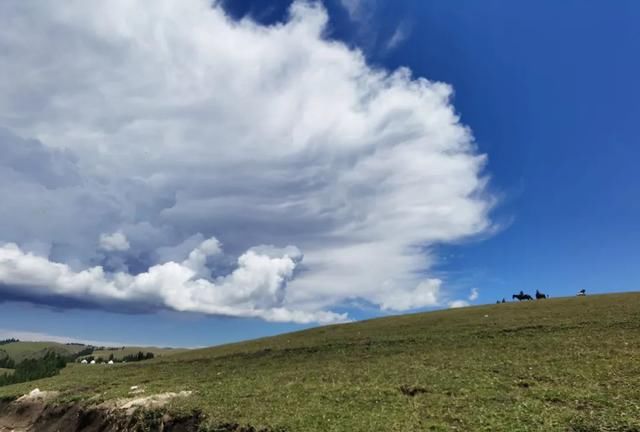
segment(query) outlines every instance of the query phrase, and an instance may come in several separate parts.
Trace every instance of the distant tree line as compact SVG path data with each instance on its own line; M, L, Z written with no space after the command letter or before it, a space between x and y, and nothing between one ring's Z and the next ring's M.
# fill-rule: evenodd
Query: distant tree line
M108 347L102 346L98 346L100 347L95 347L95 350L104 351L111 351L124 350L125 348L124 346L120 347L114 347L110 346Z
M5 352L0 349L0 353L4 352L6 356L0 358L0 368L14 369L13 374L0 374L0 386L24 382L57 375L61 369L65 367L67 363L76 359L81 356L91 355L95 347L87 346L80 351L71 355L64 355L51 351L47 352L44 357L36 358L30 358L17 363ZM16 339L10 339L9 342L1 341L5 343L20 342Z
M7 355L0 358L0 368L14 369L12 374L0 374L0 386L25 382L48 377L56 375L65 367L68 362L76 360L80 357L84 357L89 362L95 359L97 363L105 362L101 357L95 358L91 355L94 351L94 347L88 346L86 348L71 356L66 356L53 352L47 352L42 358L32 358L23 360L17 363ZM138 353L126 355L120 360L128 362L147 360L154 358L154 354L150 352L145 352L139 351ZM114 355L110 353L109 360L114 360Z
M53 352L48 352L44 357L36 359L26 359L17 364L12 374L8 374L0 375L0 386L15 384L57 375L62 368L64 368L69 359Z
M20 342L19 339L13 338L8 339L0 340L0 345L5 345L10 343L19 342Z
M152 359L154 358L154 354L150 352L144 353L140 350L137 354L133 354L127 355L122 358L122 360L128 362L132 362L146 360Z
M94 359L96 363L104 363L110 361L133 362L152 359L156 356L150 352L145 353L141 351L137 353L131 354L123 356L121 359L116 359L112 352L106 361L102 356L98 356L88 355L83 357L82 359L78 358L77 361L84 360L88 362L94 361Z
M89 355L90 355L94 352L94 348L90 346L89 346L76 353L75 355L76 359L78 357L83 357Z

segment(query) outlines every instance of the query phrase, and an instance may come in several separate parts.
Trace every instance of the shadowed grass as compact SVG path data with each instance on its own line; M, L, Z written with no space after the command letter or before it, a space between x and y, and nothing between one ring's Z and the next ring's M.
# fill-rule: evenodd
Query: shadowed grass
M177 354L142 363L110 366L69 365L59 376L30 383L0 388L0 397L20 395L36 387L62 391L61 399L93 403L126 396L131 385L140 385L150 394L170 391L193 390L193 396L175 400L169 409L182 414L201 409L209 426L233 423L293 431L405 431L409 430L512 431L639 431L640 423L640 294L619 294L484 306L386 318L344 325L323 327L276 337Z

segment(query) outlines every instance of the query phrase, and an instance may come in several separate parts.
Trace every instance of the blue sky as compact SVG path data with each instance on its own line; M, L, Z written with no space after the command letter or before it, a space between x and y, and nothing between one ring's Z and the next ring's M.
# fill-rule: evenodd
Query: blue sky
M149 22L165 18L158 10L148 14L148 21L121 20L123 27L101 28L90 7L58 17L55 3L4 9L2 16L17 16L42 28L19 43L9 37L21 29L6 25L0 35L8 62L42 72L0 88L0 143L8 162L0 164L0 177L7 186L0 194L8 205L0 213L0 243L11 244L0 257L0 296L0 334L39 338L50 335L89 341L184 346L204 346L289 331L329 322L459 305L489 303L523 289L563 297L584 288L590 293L637 290L640 206L636 123L640 113L640 60L637 56L639 5L631 1L514 2L326 0L327 24L318 37L313 30L320 14L306 9L289 19L290 2L226 1L225 12L246 24L242 34L218 20L217 38L228 40L229 52L180 32L186 27L207 36L199 8L166 9L179 18L161 44L143 39ZM393 71L400 67L410 68L412 76L449 84L454 92L450 103L437 98L439 87L426 86L421 97L408 81L379 81L374 71ZM343 125L352 104L346 104L355 72L379 92L366 96L379 101ZM39 49L53 51L67 45L86 61L75 69L50 59L34 60ZM392 173L358 153L344 154L345 147L363 148L377 142ZM298 19L301 33L262 35L259 26L291 26ZM184 282L183 292L170 289L183 272L191 272L189 283L202 275L206 288ZM120 40L149 58L150 70L130 59ZM131 278L110 292L110 278L119 271ZM167 91L167 99L154 99L143 90L145 85ZM186 84L203 76L211 82L193 94ZM337 160L365 160L349 173ZM431 210L455 203L442 221ZM261 134L247 135L244 114ZM220 297L201 296L201 289L220 290ZM396 99L381 99L388 88L399 92ZM361 50L368 67L359 66L355 49ZM398 165L413 156L425 165ZM472 145L462 134L465 126L474 133ZM100 266L107 276L82 273ZM378 132L380 117L393 133ZM378 239L361 249L363 235ZM393 177L405 171L415 183ZM447 112L459 114L461 123L451 122ZM218 65L228 67L219 85ZM53 28L60 44L45 37ZM177 269L161 265L170 261L183 264ZM75 73L92 81L68 80ZM78 43L74 33L91 35ZM384 209L396 206L404 211L395 214ZM143 12L151 2L136 2ZM370 287L385 277L389 284ZM336 120L324 111L342 113ZM286 109L300 103L299 113ZM437 173L424 178L413 172ZM273 85L282 90L264 94ZM412 147L415 136L423 147Z

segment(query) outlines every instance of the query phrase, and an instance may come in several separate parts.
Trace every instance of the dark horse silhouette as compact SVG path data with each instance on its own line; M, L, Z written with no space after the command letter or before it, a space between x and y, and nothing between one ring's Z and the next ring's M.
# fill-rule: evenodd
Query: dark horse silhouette
M538 290L536 290L536 299L544 299L548 298L548 296L542 293Z
M521 291L520 293L512 295L512 299L518 299L519 301L526 300L533 300L533 299L529 294L525 294Z

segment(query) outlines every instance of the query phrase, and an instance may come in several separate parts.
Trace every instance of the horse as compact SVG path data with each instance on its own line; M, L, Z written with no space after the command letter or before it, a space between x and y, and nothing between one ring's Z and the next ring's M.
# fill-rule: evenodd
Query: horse
M512 299L518 299L519 301L526 300L533 300L533 298L528 294L521 293L517 294L513 294L512 296Z
M544 299L548 298L548 296L540 292L538 291L540 290L536 290L536 299Z

